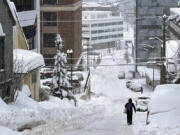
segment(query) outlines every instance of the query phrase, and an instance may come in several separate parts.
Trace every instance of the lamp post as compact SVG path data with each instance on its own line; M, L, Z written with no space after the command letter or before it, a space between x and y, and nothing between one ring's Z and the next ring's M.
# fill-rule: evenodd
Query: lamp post
M73 50L72 49L68 49L67 52L67 54L71 54L71 87L72 85L72 64L73 66L72 60L72 56Z
M168 16L164 14L161 18L162 20L162 27L163 35L163 39L161 39L157 37L152 37L148 39L152 40L150 39L155 39L159 40L162 44L161 51L161 63L160 78L160 84L165 84L166 82L166 68L164 64L164 63L166 56L166 22L168 18Z

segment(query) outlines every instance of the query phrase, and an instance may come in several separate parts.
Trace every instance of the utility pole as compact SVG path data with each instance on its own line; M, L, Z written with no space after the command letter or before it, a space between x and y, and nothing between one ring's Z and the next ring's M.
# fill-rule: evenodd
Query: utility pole
M89 51L89 38L85 38L87 39L87 70L89 70L89 63L90 65L89 60L89 53L88 55Z
M166 56L166 24L167 16L165 15L163 15L162 19L163 27L162 25L163 33L163 47L161 49L161 63L160 78L160 84L166 84L166 68L164 64L164 63Z

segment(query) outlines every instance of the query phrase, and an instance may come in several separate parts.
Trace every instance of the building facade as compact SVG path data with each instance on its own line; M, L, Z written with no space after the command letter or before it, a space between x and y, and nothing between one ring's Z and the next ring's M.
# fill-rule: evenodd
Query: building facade
M40 12L41 20L41 52L43 55L45 59L46 66L54 65L54 56L56 53L57 48L55 45L55 41L54 43L57 34L60 34L63 40L63 44L64 44L63 50L66 54L67 49L72 49L73 53L71 57L73 58L73 63L76 63L81 54L82 48L82 39L81 35L82 31L82 1L80 0L41 0L41 9L40 7L41 13Z
M156 16L162 16L163 14L170 15L170 7L177 7L178 5L178 1L180 0L165 0L167 1L161 0L136 0L136 42L135 40L136 46L136 58L137 62L143 61L147 61L147 57L148 59L152 54L152 50L150 49L147 51L146 51L140 48L143 48L144 44L147 44L155 47L154 52L157 57L160 56L160 46L161 42L157 40L149 40L150 37L157 37L162 38L162 21Z
M18 13L19 20L22 27L24 33L26 37L29 47L28 49L36 52L40 53L40 0L13 0L11 1L15 3L16 9Z
M15 23L15 21L13 17L8 3L7 0L1 0L0 3L0 96L4 101L8 102L13 100L14 93L13 82L13 26Z
M170 38L174 40L180 40L180 20L179 22L180 16L180 8L171 8L170 10L170 14L172 17L172 21L171 19L169 27L170 31Z
M82 36L84 40L87 40L88 38L89 45L90 45L95 49L99 49L112 48L116 46L117 42L118 42L123 39L123 20L121 16L112 16L112 12L110 11L83 11L83 15ZM84 44L85 46L88 44Z

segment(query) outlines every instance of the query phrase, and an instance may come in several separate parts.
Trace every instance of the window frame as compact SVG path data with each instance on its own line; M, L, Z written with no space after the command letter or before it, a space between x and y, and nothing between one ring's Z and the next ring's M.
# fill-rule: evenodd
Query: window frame
M34 26L32 25L28 26L23 27L23 31L26 37L27 41L29 45L29 50L31 50L36 49L35 42L35 36L32 37L28 39L26 34L28 33L26 32L32 32L34 28Z
M18 12L24 11L35 10L35 4L34 0L13 0L13 1L15 4L16 8ZM32 4L29 4L30 3Z
M58 17L57 12L43 12L43 26L48 27L56 27L57 25L57 21ZM47 15L48 19L45 17L44 18L45 14ZM51 15L54 14L56 15L52 17ZM51 18L55 17L55 19L53 19ZM50 22L46 22L46 21L50 21ZM45 18L46 18L46 19L45 20ZM51 22L51 21L52 21L53 22Z
M55 42L57 34L58 33L43 33L43 48L53 48L57 47L55 46ZM54 41L53 39L49 39L47 38L51 36L48 35L52 35L50 34L54 34ZM47 37L44 36L47 35ZM45 42L45 40L46 40L46 41ZM48 41L49 41L49 42L48 43ZM51 45L51 43L52 43L52 44Z

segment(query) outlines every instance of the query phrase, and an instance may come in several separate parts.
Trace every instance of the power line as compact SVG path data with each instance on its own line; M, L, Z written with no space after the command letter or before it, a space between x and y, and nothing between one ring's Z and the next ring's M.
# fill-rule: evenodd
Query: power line
M124 19L120 20L121 18L122 17L116 18L111 17L113 18L109 19L111 18L103 19L99 19L85 20L81 19L83 20L65 20L51 21L46 21L40 20L40 22L77 22L90 21L97 21L110 20L117 20L121 21ZM22 19L18 21L26 21L35 20L35 18L31 18L33 19ZM40 19L39 17L38 19Z

